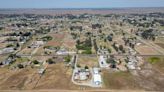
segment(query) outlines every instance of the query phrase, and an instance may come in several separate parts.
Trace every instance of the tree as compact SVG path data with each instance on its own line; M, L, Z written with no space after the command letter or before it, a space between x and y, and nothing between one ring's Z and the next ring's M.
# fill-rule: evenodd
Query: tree
M80 44L80 40L79 39L75 42L79 45Z
M77 66L79 69L81 67L78 63Z
M69 63L71 61L71 57L72 56L68 55L64 58L65 60L65 62Z
M50 58L47 60L45 61L50 64L54 64L55 62L51 59Z
M124 50L123 45L119 45L119 50L122 51Z
M13 59L16 57L16 54L10 54L9 57Z
M39 64L39 61L35 60L32 62L35 64Z
M18 42L16 45L17 48L20 46Z
M25 67L21 64L19 64L17 65L19 69L21 69Z
M153 36L152 39L152 41L155 41L155 36Z
M13 47L14 45L13 44L9 44L5 47Z
M86 69L89 69L89 67L87 66L83 67Z
M111 49L109 48L108 47L108 52L111 53Z
M107 42L107 39L105 37L104 42Z

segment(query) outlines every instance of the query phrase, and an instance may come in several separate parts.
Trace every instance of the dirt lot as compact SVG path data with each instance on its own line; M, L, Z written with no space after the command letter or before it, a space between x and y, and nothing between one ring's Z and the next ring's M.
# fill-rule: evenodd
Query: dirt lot
M73 49L77 48L75 47L76 43L73 39L71 35L66 35L64 39L63 40L63 46L67 48L72 50Z
M164 48L164 37L159 37L155 40L155 44L159 45L160 47Z
M160 72L164 74L164 57L163 56L159 57L160 56L156 56L152 57L145 57L144 59L151 64L153 65L151 66L155 67L153 68ZM154 58L157 58L155 61ZM152 59L153 59L153 60L152 61Z
M110 89L120 89L118 90L123 89L125 90L126 89L140 89L139 85L137 83L134 79L132 75L128 72L120 72L110 73L107 71L103 71L103 79L105 87L105 88Z
M71 82L71 78L72 72L71 68L66 67L63 63L56 63L58 64L49 65L44 75L42 76L37 85L35 88L36 89L74 89L77 87Z
M155 43L158 45L163 48L164 48L164 43Z
M145 64L142 68L144 69L140 70L135 70L128 72L118 72L112 73L106 72L108 71L103 72L103 77L105 88L110 89L128 90L138 90L155 91L159 91L163 92L164 90L163 85L164 87L164 75L163 75L157 71L152 68L151 65Z
M164 90L164 74L160 72L154 67L149 63L145 62L145 64L140 68L143 70L137 71L131 71L132 75L136 78L135 79L139 85L141 87L145 90L152 91L152 90L155 91L159 91L163 92Z
M0 55L0 62L2 62L8 57L8 53L7 55Z
M93 57L89 56L79 56L78 59L78 63L76 64L82 66L80 67L85 67L86 65L91 68L97 66L98 66L98 58L94 56Z
M37 73L37 69L33 69L28 67L29 68L17 70L10 70L6 68L1 68L0 71L0 90L8 90L29 89L76 89L80 88L78 87L71 82L72 69L68 67L65 66L64 63L56 63L58 64L53 64L48 66L47 70L45 72L41 77L41 75Z
M6 90L13 89L23 89L27 86L28 82L32 77L33 79L33 75L35 71L34 70L30 68L31 69L25 69L14 71L3 68L4 69L0 68L2 69L0 70L4 72L0 72L1 74L0 89L6 89L4 90L8 89ZM36 84L31 84L31 88L32 87Z
M159 55L161 53L159 53L152 48L146 45L140 44L142 45L136 46L135 50L140 54L143 55Z
M27 55L31 54L31 52L35 49L31 48L26 48L28 47L25 48L18 53L19 54L26 54L24 55L28 54Z

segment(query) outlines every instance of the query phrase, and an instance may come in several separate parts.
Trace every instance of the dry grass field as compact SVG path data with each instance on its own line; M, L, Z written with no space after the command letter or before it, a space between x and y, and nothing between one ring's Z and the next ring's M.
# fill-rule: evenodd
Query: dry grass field
M45 73L41 78L35 88L36 89L76 89L76 87L71 81L72 69L68 67L67 67L62 63L56 63L58 64L49 65L47 68Z
M78 57L78 61L77 65L81 65L79 66L83 67L87 66L91 68L94 67L98 66L98 58L96 56L90 57L92 56L80 56Z
M68 67L66 67L64 63L56 63L58 64L53 64L48 66L45 72L41 77L41 75L37 73L37 69L33 69L28 67L28 68L17 70L10 70L6 68L1 68L0 71L0 90L12 90L29 89L27 90L34 89L77 89L78 87L71 82L72 69Z
M164 37L158 37L155 41L156 44L163 48L164 48Z
M141 45L135 47L135 49L139 54L144 55L157 55L161 54L152 48L146 45L141 44Z
M133 76L134 75L132 75L128 72L118 72L110 73L107 71L103 71L103 80L105 88L110 89L120 89L118 90L123 89L125 90L130 89L140 89L139 85L138 85Z
M18 53L19 54L23 54L27 55L31 54L34 49L32 48L26 48L28 47L25 48Z
M37 71L36 70L29 68L19 70L15 71L10 70L6 69L2 69L1 67L1 73L0 71L1 75L0 87L1 91L3 89L7 90L12 89L24 89L28 83L29 80L33 78L33 74ZM35 84L31 84L32 88ZM36 81L35 79L34 81Z

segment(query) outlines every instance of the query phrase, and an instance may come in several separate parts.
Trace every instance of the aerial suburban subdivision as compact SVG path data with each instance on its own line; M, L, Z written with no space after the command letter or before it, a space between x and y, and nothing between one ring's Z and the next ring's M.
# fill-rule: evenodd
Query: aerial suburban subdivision
M64 90L60 92L65 92L70 90L83 91L85 92L90 91L105 91L124 90L122 92L127 92L164 91L164 8L147 8L140 10L140 8L127 8L123 9L0 9L0 90L25 90L31 92L33 92L28 90L43 90L43 92Z

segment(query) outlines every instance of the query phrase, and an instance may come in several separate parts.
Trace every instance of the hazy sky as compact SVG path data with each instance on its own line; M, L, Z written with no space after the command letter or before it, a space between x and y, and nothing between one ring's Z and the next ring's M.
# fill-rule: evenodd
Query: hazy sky
M107 8L124 7L164 7L164 0L0 0L0 8Z

